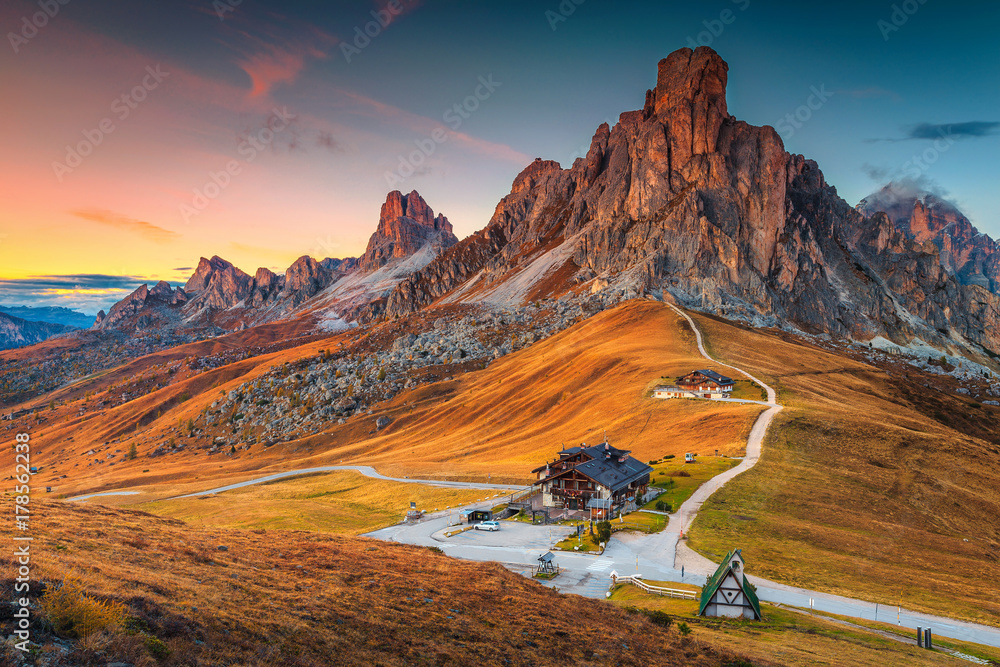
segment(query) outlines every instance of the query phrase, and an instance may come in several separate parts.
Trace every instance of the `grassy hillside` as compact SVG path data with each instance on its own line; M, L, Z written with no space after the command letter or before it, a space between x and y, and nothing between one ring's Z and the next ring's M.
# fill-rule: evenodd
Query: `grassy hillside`
M276 481L206 496L145 502L143 496L120 496L107 499L118 504L181 520L199 526L242 528L277 528L289 530L306 530L343 534L360 534L401 522L413 501L419 509L429 512L461 506L491 497L499 492L445 488L370 479L358 473L344 471L310 475L299 478ZM108 503L103 498L94 502Z
M786 408L776 419L765 442L763 458L753 470L736 478L706 502L690 533L690 546L713 558L735 545L743 548L750 572L781 582L996 625L1000 624L1000 588L994 575L1000 562L1000 471L995 464L1000 450L1000 410L955 393L953 381L917 372L907 365L891 361L875 366L846 351L828 351L788 335L751 330L707 317L696 317L718 359L740 365L775 386Z
M260 445L210 457L201 447L208 447L215 432L196 439L178 438L188 449L168 457L148 459L151 450L176 436L177 424L195 416L230 389L287 362L316 356L319 349L346 341L344 335L220 366L117 406L79 417L74 403L43 413L45 421L32 426L35 450L44 466L35 484L54 485L60 495L121 488L138 488L150 492L198 480L197 488L255 476L259 471L344 463L372 464L385 474L525 483L532 468L554 457L563 444L600 443L605 432L615 446L631 449L642 461L687 452L739 455L760 407L686 400L662 401L648 397L649 384L664 375L676 376L704 366L682 321L661 303L633 302L604 313L476 371L402 393L370 414L352 417L344 426L331 423L322 433L268 447ZM384 414L395 420L388 428L375 433L373 421ZM124 458L135 442L137 459ZM95 462L111 455L115 466ZM232 437L222 426L217 433Z
M755 330L699 315L712 354L743 367L775 386L786 407L771 427L761 463L707 502L690 535L692 547L714 558L735 544L744 548L753 573L787 583L994 624L1000 615L994 571L1000 561L1000 476L994 464L1000 449L1000 410L954 393L954 384L891 361L874 365L847 349L826 349L781 332ZM392 475L520 482L563 445L600 442L605 430L612 443L647 461L685 453L738 455L760 407L683 400L657 401L647 396L656 380L708 365L697 355L689 328L665 304L636 300L597 315L565 331L477 370L404 392L373 411L300 440L212 455L194 446L168 457L147 458L155 443L167 439L176 424L248 378L289 360L314 356L331 341L316 341L220 366L101 413L75 418L71 405L58 408L32 430L35 461L43 466L34 486L53 484L61 494L126 487L142 490L141 502L249 478L265 472L328 464L366 463ZM237 504L226 520L255 522L260 503L247 502L247 517L240 517ZM373 421L384 414L394 419L388 428L375 432ZM124 459L131 442L137 442L138 458ZM93 462L110 454L116 458L114 467ZM129 435L129 426L146 419L138 436ZM179 515L209 517L207 510ZM211 433L196 441L207 447Z
M89 595L126 604L128 619L121 629L74 642L60 664L91 665L126 662L142 667L157 665L366 665L712 665L735 664L735 659L650 622L643 616L625 613L602 602L563 595L493 564L476 564L451 559L427 549L355 538L288 531L206 530L139 512L55 502L32 502L36 534L32 549L33 577L52 585L76 575ZM58 649L36 615L35 636L51 656ZM8 577L16 569L10 553L0 554L0 565ZM11 647L0 647L0 662L15 665ZM11 578L0 581L5 600L13 597ZM0 506L11 515L13 503L6 499ZM8 521L0 533L11 538Z

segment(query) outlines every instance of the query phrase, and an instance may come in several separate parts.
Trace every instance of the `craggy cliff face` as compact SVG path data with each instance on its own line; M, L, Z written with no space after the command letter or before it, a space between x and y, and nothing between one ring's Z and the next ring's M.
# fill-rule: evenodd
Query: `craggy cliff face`
M386 305L390 315L413 311L460 287L470 301L477 291L502 282L547 254L558 259L567 286L596 278L615 287L668 293L689 307L764 324L786 323L812 333L824 332L866 340L880 334L902 341L917 337L938 343L966 340L1000 353L1000 301L987 284L964 284L943 264L938 246L913 238L880 211L867 217L840 198L813 161L787 153L774 128L751 126L728 115L725 94L729 66L711 49L702 46L696 50L680 49L659 63L656 89L647 92L643 110L623 113L614 128L598 127L587 156L564 170L555 162L536 160L517 177L486 228L456 245L398 286Z

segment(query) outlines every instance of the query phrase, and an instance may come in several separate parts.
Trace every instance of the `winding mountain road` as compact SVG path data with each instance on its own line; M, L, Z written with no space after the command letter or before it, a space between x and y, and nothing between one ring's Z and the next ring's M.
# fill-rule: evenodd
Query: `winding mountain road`
M701 485L687 501L678 509L676 523L672 517L666 531L677 530L678 536L689 528L705 500L729 481L756 465L762 453L763 441L769 427L774 418L783 408L777 401L777 393L773 388L749 373L737 367L714 360L705 349L702 334L690 316L672 304L668 304L675 312L686 320L694 333L699 352L707 360L730 369L746 377L766 390L768 409L762 413L754 424L748 437L745 458L740 464L729 470L714 477ZM707 559L703 559L711 569L708 574L714 572L716 565ZM747 402L760 403L756 401Z
M336 471L356 471L369 478L403 483L422 484L438 487L468 489L505 490L524 490L524 486L497 484L468 483L468 482L390 477L377 472L372 466L342 465L300 469L273 474L268 476L198 492L174 497L168 500L195 497L228 491L299 475Z
M526 489L524 485L513 485L463 482L457 481L390 477L377 472L373 467L360 465L339 465L299 469L277 473L254 479L183 495L170 497L164 500L172 500L202 496L224 492L301 475L335 471L355 471L367 477L380 480L448 488L516 491ZM102 496L137 495L139 491L110 491L67 498L71 502L81 501Z
M690 526L705 500L730 480L753 467L760 458L765 435L774 418L782 409L774 389L743 369L711 359L705 349L702 335L692 318L675 306L667 304L687 321L695 335L699 352L708 360L749 378L765 389L768 401L744 401L750 403L762 403L769 407L758 418L749 434L745 458L739 465L703 484L674 514L663 532L651 535L628 533L617 533L601 556L559 551L557 560L563 571L558 579L544 584L558 587L561 592L603 599L608 588L610 571L626 574L640 572L648 579L703 585L707 577L715 571L717 564L689 549L680 537ZM931 627L938 636L1000 647L1000 629L794 587L750 576L757 589L758 597L763 601L863 619L895 623L908 628ZM487 545L474 530L444 540L444 530L453 519L446 513L438 513L416 524L400 524L367 534L378 539L440 547L449 555L470 560L497 561L516 571L529 572L544 547L539 547L551 533L551 527L519 525L514 529L503 528L508 538L504 546Z

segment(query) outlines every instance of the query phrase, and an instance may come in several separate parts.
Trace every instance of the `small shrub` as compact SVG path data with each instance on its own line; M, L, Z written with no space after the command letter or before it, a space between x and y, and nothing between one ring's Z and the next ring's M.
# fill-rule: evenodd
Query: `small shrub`
M126 617L125 607L121 602L103 601L87 594L79 581L73 578L67 578L57 586L50 586L43 595L40 601L41 608L57 634L75 638L83 638L99 631L120 627L125 623Z
M667 460L675 458L675 455L671 454L670 455L666 455L663 460Z
M428 549L433 552L439 554L444 554L444 550L439 547L435 546L429 546Z
M656 502L655 507L656 511L667 512L671 512L672 508L671 504L661 500Z
M665 628L669 628L673 623L673 618L666 613L660 610L651 610L648 614L650 621Z
M680 622L677 627L682 636L687 636L691 633L691 629L686 622Z
M610 540L611 534L611 523L606 520L597 523L596 528L599 541L606 543Z
M166 659L170 654L170 649L164 642L157 638L152 636L145 636L145 646L150 655L154 658L159 661Z

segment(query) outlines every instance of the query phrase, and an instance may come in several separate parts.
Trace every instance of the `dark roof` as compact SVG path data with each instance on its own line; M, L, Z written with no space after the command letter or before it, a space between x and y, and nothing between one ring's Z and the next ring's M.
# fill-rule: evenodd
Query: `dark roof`
M563 459L573 455L581 451L581 447L576 446L566 449L564 449L559 452L560 458L553 462L549 462L534 469L530 472L535 473L540 472L552 464L558 463Z
M734 382L731 378L722 375L714 371L706 369L702 369L697 371L695 371L721 384L731 384Z
M699 616L704 614L706 608L722 583L732 570L732 560L734 555L739 554L742 560L741 550L735 550L727 553L717 570L706 582L702 590L699 612ZM756 614L757 619L762 619L759 600L744 571L742 579L742 590Z
M554 559L554 555L551 551L539 556L538 560L545 563L552 561Z
M626 486L652 471L651 467L630 456L630 452L612 447L606 443L601 445L585 448L584 453L592 458L547 479L551 479L574 470L580 472L601 485L609 488L614 492ZM624 458L624 462L619 462L620 458Z

